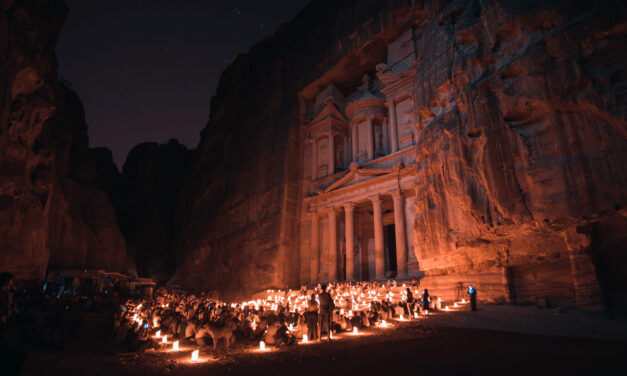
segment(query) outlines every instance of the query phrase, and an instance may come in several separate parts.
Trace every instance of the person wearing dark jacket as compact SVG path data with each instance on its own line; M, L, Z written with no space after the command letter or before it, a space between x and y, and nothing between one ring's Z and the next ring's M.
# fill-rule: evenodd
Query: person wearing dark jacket
M426 288L423 292L422 297L422 302L423 310L428 311L429 309L429 294L427 289Z
M320 313L318 318L319 324L319 338L322 339L322 333L325 329L329 340L331 340L331 318L333 310L336 307L331 296L326 290L326 285L322 284L322 291L319 295Z
M470 284L468 291L471 309L471 311L476 311L477 309L477 304L476 300L477 292L475 288L471 285Z

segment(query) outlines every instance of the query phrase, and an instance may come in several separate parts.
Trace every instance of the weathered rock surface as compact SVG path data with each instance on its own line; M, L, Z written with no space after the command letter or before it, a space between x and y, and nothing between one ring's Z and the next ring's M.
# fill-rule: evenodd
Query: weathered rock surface
M627 13L622 2L580 2L462 1L315 1L273 36L237 58L223 74L190 176L185 184L184 227L177 247L189 255L172 282L199 288L214 288L230 294L298 283L299 245L296 214L300 210L303 146L298 143L301 126L299 97L313 94L301 90L316 80L318 90L333 82L342 90L342 82L355 86L362 74L385 60L385 46L402 31L414 26L418 53L413 95L417 130L418 169L414 251L425 275L424 284L445 299L453 298L473 282L484 299L524 302L547 296L553 303L595 308L621 301L627 292L625 209L627 198L626 58L624 49Z
M626 6L612 2L565 2L540 5L522 2L476 2L466 1L449 4L424 27L418 45L426 52L418 62L415 90L415 106L420 130L417 189L415 233L418 259L427 276L423 282L449 299L458 292L455 286L475 283L487 298L533 303L537 297L547 297L551 303L596 308L602 307L601 289L607 290L606 299L624 302L626 262L627 231L615 231L625 221L627 197L627 134L625 89L627 54L621 46L627 37ZM601 268L612 267L612 278Z
M59 81L54 49L58 33L68 10L62 1L5 1L0 1L0 83L1 87L0 96L0 269L14 272L19 279L39 279L44 277L47 268L101 268L111 270L125 270L131 266L126 256L125 243L116 223L114 212L105 193L94 186L95 168L89 158L87 131L82 106L76 94Z
M178 233L177 210L182 182L193 153L174 139L165 144L159 144L151 142L142 143L131 150L124 165L119 186L114 188L113 201L120 227L126 240L128 251L134 257L139 275L152 277L161 280L167 280L174 274L184 254L174 254L174 242Z

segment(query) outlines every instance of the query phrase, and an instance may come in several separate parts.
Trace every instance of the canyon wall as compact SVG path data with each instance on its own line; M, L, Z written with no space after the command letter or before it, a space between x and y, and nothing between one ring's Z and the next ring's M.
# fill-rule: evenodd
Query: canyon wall
M484 299L531 303L543 298L550 304L594 309L626 307L627 256L626 208L627 198L627 136L625 84L627 76L627 52L621 47L627 39L627 7L617 2L485 2L461 1L451 3L418 30L415 44L419 50L414 97L418 130L418 167L415 234L417 258L427 277L421 282L446 299L459 298L460 286L475 285Z
M87 132L82 105L76 94L59 80L54 49L58 34L68 11L63 1L38 1L2 0L0 4L0 129L0 269L14 273L18 279L38 280L44 277L47 268L98 268L117 271L125 271L133 268L126 254L125 242L117 225L115 214L106 194L95 186L96 169L89 156Z
M342 91L356 86L364 72L373 72L377 63L385 62L387 45L403 32L412 29L416 57L413 96L417 136L416 216L413 235L415 256L425 276L421 284L447 300L460 296L470 283L477 285L481 299L535 304L540 297L554 304L599 309L625 301L627 264L625 252L625 205L627 198L627 153L625 115L625 5L614 1L592 2L577 1L545 2L511 1L314 1L273 36L236 58L222 75L216 96L212 100L210 121L203 133L193 168L184 185L183 228L177 247L188 255L171 282L201 289L214 289L233 295L299 283L300 249L297 220L302 205L303 131L302 104L332 82Z

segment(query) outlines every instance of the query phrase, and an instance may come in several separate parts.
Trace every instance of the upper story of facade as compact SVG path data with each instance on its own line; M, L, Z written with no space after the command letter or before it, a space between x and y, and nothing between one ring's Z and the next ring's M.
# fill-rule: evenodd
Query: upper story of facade
M360 83L348 91L344 82L341 86L344 91L332 82L322 89L305 107L306 146L304 162L305 196L311 196L328 187L343 176L348 169L391 169L401 162L405 166L415 163L415 148L417 133L415 125L414 104L412 90L415 74L416 51L412 28L387 46L387 62L378 64L369 71L364 72Z

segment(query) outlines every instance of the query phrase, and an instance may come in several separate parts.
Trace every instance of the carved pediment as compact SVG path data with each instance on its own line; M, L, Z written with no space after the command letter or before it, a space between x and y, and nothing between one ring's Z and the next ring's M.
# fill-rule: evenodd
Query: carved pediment
M325 125L328 123L335 123L346 124L347 120L340 110L332 100L327 100L324 107L315 117L311 122L313 128L317 128L315 127Z
M350 167L350 170L341 178L324 189L324 193L326 193L364 181L368 180L374 177L381 176L394 173L395 175L403 166L402 162L395 167L386 169L359 169L354 162Z
M377 78L386 86L380 91L387 95L387 94L411 82L415 76L416 72L416 61L414 61L409 69L399 72L395 72L385 64L381 64L377 65Z

